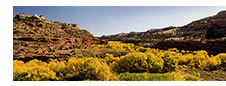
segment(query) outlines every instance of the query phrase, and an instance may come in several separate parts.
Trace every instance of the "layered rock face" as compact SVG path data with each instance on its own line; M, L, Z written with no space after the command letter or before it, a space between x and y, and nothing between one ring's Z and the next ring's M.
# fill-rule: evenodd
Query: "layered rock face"
M197 21L195 21L185 26L184 28L190 29L203 28L210 28L214 25L216 25L224 27L226 26L226 11L222 11L217 14L218 15L208 17Z
M73 53L69 52L71 50L77 48L85 48L97 43L101 41L97 39L92 34L85 30L82 30L78 28L77 24L70 24L62 23L55 21L47 20L43 15L39 16L35 14L31 16L24 14L18 14L14 17L13 22L13 50L14 58L21 58L48 57L65 57L73 55Z
M226 35L226 11L222 11L218 13L217 14L217 15L212 16L192 22L187 25L180 27L168 27L161 29L151 29L145 32L140 32L122 33L114 35L104 36L100 37L100 39L107 40L121 40L129 38L138 38L156 39L154 40L163 39L160 41L167 40L174 40L175 36L177 39L178 37L181 38L181 41L204 41L218 38L219 39L225 39Z
M135 32L118 34L114 35L104 36L100 37L100 39L105 40L112 40L121 41L127 43L134 43L138 45L143 46L157 48L161 49L176 48L180 49L197 50L206 50L213 53L210 54L225 53L226 51L225 41L226 39L226 11L221 11L215 15L195 21L192 22L184 26L180 27L168 27L161 29L151 29L145 32ZM182 47L186 45L190 47ZM216 43L218 44L213 44ZM191 47L194 46L196 47Z
M201 35L206 38L203 39L213 39L220 38L225 39L226 35L225 32L226 34L226 11L222 11L217 14L218 15L208 17L197 21L195 21L189 24L182 27L181 26L182 30L181 28L182 32L183 30L188 32L192 32L193 31L194 33L198 31L202 31L203 33L199 35Z

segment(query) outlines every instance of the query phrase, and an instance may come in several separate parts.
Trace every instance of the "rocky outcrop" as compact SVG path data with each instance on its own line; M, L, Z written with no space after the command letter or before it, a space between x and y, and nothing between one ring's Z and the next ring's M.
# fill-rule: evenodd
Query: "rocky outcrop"
M77 25L78 24L71 24L61 23L56 21L44 19L46 18L42 15L38 16L39 15L35 14L32 16L28 15L21 13L23 14L18 14L14 17L13 22L13 48L14 58L23 58L44 57L48 57L56 58L63 57L68 57L72 56L72 53L69 53L73 50L79 48L79 49L86 48L94 44L102 42L98 39L94 37L91 33L85 30L81 30Z

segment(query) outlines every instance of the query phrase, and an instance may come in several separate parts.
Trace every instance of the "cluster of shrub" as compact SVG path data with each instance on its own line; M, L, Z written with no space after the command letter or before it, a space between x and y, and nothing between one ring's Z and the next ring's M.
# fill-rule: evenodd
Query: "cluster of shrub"
M188 67L197 68L205 70L212 70L220 68L224 68L226 63L226 54L222 53L215 56L209 56L206 51L183 51L185 50L180 51L176 49L162 50L140 47L136 46L132 44L128 44L117 42L110 42L105 45L95 45L91 48L96 48L101 49L99 48L112 49L118 49L130 52L125 55L117 57L111 54L106 54L104 58L93 57L75 58L72 57L67 60L57 61L59 60L49 60L48 62L44 62L37 60L32 60L26 63L22 61L14 60L13 63L13 79L16 80L98 80L107 81L111 80L115 81L119 80L126 81L141 81L158 80L162 80L166 81L170 80L199 80L199 74L190 74L183 72L184 68Z

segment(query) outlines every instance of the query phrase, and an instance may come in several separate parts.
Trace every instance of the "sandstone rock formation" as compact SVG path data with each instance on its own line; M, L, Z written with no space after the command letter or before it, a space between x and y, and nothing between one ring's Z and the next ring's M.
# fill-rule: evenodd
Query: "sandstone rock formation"
M55 21L45 19L44 15L39 16L35 14L32 16L27 15L22 13L23 14L18 14L14 17L13 22L13 55L15 59L18 58L36 58L34 57L41 58L52 58L65 57L72 56L72 53L70 53L73 49L80 48L85 48L97 43L102 42L96 38L89 32L78 28L77 24L70 24L62 23Z

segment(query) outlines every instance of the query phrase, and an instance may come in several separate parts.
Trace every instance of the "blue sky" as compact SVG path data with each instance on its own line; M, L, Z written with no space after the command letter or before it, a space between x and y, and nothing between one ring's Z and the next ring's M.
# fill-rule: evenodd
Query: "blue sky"
M162 28L170 26L182 26L187 24L191 22L192 21L214 15L218 12L224 10L226 10L226 7L208 7L202 6L198 7L192 6L185 7L179 6L169 6L171 7L163 6L137 6L139 7L133 6L79 6L56 6L58 7L50 6L14 6L13 11L13 16L14 16L19 13L23 13L31 15L36 14L40 15L44 15L48 20L54 20L66 23L78 24L79 28L81 29L85 29L87 30L96 36L115 34L123 32L127 33L133 31L137 32L141 32L146 31L150 29Z

